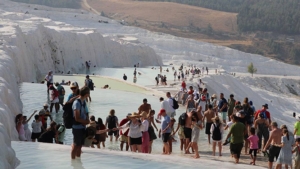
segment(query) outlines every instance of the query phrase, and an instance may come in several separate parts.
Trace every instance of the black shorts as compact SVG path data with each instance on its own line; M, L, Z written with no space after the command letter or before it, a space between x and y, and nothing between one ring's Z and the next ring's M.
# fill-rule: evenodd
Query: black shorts
M74 129L73 127L72 131L73 135L73 144L76 146L80 146L84 145L85 136L86 134L85 129Z
M64 102L64 97L59 97L59 104L63 104Z
M238 159L239 157L240 159L240 155L243 147L243 143L238 143L236 144L230 143L230 150L231 154L236 154Z
M47 82L47 87L49 90L49 86L52 85L53 87L53 83L51 83Z
M136 138L131 138L130 136L130 145L141 145L142 143L142 137Z
M170 134L172 133L163 133L162 135L162 139L164 143L168 142L169 138L170 140Z
M190 128L184 127L184 132L185 138L191 139L190 140L191 142L192 133L192 129Z
M250 149L249 151L249 155L250 153L252 156L252 151L254 153L254 157L258 156L257 155L257 150L259 149Z
M206 123L205 128L205 134L211 134L210 129L211 129L211 125L214 123Z
M31 135L31 139L38 139L40 137L41 133L42 132L38 133L32 133Z
M118 130L114 131L113 130L109 130L108 135L111 136L111 135L118 136L119 134L118 135L119 131Z
M246 142L249 136L247 133L245 136L244 134L244 139Z
M274 162L274 158L276 157L276 161L278 157L281 149L282 148L271 145L269 149L269 162Z

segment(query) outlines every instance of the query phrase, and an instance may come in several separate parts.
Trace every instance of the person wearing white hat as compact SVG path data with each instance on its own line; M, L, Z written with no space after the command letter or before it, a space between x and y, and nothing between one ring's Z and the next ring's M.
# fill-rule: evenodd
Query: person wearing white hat
M50 118L50 120L53 121L51 114L50 116L50 111L48 110L48 106L49 107L47 103L46 102L43 106L43 110L42 108L39 112L39 116L41 117L42 126L43 124L42 131L44 131L47 127L47 122L49 116Z
M71 81L70 88L72 91L72 93L68 96L67 101L65 104L73 103L75 99L76 100L79 96L79 86L77 82L73 81L72 83Z
M47 83L47 92L49 96L49 86L52 85L53 85L53 72L51 71L50 70L46 76L45 75L45 80Z
M297 116L297 121L294 125L294 135L295 139L300 138L300 115Z

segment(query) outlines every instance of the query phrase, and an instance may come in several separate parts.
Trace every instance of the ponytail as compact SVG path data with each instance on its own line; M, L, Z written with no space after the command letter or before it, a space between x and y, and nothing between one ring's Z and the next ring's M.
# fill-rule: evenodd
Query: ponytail
M287 140L289 140L289 133L287 129L285 129L284 128L283 133L285 133L287 137Z

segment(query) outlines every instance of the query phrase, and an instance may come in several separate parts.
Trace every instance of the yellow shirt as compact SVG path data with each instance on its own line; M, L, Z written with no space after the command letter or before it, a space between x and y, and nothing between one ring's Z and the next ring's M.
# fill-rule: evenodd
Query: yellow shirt
M298 121L294 124L294 128L298 131L296 131L295 135L300 136L300 121Z

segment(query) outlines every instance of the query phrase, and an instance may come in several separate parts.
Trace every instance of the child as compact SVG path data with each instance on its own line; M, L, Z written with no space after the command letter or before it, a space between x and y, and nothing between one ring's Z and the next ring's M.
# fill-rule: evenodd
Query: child
M250 134L251 134L248 138L247 140L250 142L250 148L249 153L252 160L252 162L250 162L250 164L255 165L257 151L258 149L258 143L259 139L257 135L255 135L255 128L251 128L250 130ZM253 157L252 152L254 152L254 156Z
M98 141L95 138L94 140L95 134L101 134L105 132L109 131L109 129L101 130L96 130L94 127L90 126L86 128L86 137L84 143L84 145L82 146L86 147L90 147L92 146L92 142Z
M40 136L42 131L42 127L44 131L45 129L43 127L42 123L40 119L40 116L39 115L35 115L34 117L35 119L32 123L32 131L31 138L32 142L35 142L37 138L38 139Z
M234 117L232 117L233 115L230 116L230 120L231 121L227 122L227 124L224 129L225 130L227 130L229 128L230 130L230 128L233 124L232 118ZM226 141L225 139L225 143L222 144L224 145L228 145L226 144L230 143L231 138L230 136Z
M32 134L29 128L29 124L28 123L33 116L37 111L36 109L27 120L27 116L23 116L23 122L22 122L24 126L25 136L26 140L29 141L31 140L31 136Z
M297 138L296 141L296 145L293 150L292 153L295 153L295 159L294 157L295 163L295 169L300 169L300 138Z
M200 129L202 129L201 122L198 118L197 114L193 114L192 117L192 127L191 125L192 131L192 137L191 141L186 149L186 153L190 152L188 151L191 146L195 152L195 154L194 158L200 158L198 150L198 146L197 144L199 137L200 133Z

